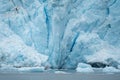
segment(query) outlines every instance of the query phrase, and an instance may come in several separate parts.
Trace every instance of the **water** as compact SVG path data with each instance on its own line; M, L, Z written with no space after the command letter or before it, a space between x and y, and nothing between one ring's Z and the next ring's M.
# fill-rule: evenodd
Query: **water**
M7 72L1 72L0 75L0 80L120 80L120 73L105 73L101 72L87 73L80 73L73 71L62 71L54 70L56 71L51 70L50 71L40 72L13 72L15 71L11 72L13 71L9 72L11 71Z

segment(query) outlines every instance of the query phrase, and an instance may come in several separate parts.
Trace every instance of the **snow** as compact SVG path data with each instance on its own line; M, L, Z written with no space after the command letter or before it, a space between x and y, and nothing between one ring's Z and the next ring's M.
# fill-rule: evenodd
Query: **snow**
M46 67L54 69L76 69L76 68L79 63L100 62L111 66L112 67L119 67L120 63L120 37L119 39L120 33L120 9L120 0L1 0L0 3L0 66L5 65L10 65L14 67ZM82 68L80 68L83 72Z

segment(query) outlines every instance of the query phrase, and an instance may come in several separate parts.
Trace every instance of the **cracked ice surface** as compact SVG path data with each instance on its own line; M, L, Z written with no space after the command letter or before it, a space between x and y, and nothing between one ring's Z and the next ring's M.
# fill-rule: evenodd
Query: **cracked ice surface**
M0 0L0 60L1 58L0 63L3 64L7 64L15 66L48 66L52 68L60 68L58 69L65 68L71 68L73 69L77 67L78 63L101 62L106 64L117 68L119 66L120 62L120 13L120 4L120 0Z

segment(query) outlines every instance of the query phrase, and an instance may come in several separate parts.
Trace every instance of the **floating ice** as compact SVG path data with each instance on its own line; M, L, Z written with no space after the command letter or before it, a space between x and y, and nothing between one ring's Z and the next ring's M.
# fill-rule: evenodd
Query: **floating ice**
M45 71L44 67L21 67L23 68L19 68L16 70L23 72L41 72Z
M56 74L70 74L64 71L55 71Z
M120 72L120 70L113 67L107 67L103 69L103 72Z
M78 73L79 72L94 72L93 68L88 64L83 63L79 63L76 69Z

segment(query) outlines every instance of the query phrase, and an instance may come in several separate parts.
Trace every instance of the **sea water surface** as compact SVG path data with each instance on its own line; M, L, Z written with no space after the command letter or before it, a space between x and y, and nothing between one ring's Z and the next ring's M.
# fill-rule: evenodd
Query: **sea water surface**
M30 71L32 72L28 71L24 72L14 71L6 71L8 72L4 71L0 71L0 80L120 80L120 73L111 73L95 72L89 72L91 73L87 72L83 73L84 72L77 72L73 70L67 71L69 70L50 70L48 71L43 71L45 72L39 71Z

